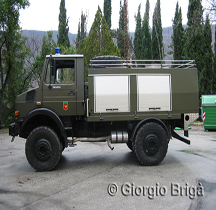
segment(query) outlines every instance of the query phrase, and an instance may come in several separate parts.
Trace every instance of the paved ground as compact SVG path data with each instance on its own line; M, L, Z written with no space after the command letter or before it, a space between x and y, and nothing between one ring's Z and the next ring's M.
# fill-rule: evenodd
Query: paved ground
M202 126L193 127L190 131L191 146L187 145L175 139L170 141L168 153L165 159L159 166L151 167L145 167L140 165L133 154L125 145L114 145L115 149L112 151L107 147L106 143L78 143L78 147L65 149L59 164L55 170L50 172L35 172L28 163L25 157L24 149L25 145L25 140L18 138L12 144L7 133L0 134L0 209L98 209L185 209L215 209L216 201L216 132L205 132ZM108 194L116 194L112 196Z

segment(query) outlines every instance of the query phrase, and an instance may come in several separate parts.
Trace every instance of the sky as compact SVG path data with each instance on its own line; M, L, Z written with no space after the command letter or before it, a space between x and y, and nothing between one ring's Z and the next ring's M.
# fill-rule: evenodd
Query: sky
M23 30L36 30L43 31L54 30L58 30L58 26L59 22L58 20L60 3L61 0L29 0L30 6L24 10L20 10L20 25ZM69 33L77 34L78 29L78 25L81 15L82 11L88 15L87 30L89 32L95 17L95 15L98 9L99 5L102 11L103 11L104 0L75 0L65 0L65 4L67 12L67 16L69 19L68 27L69 25ZM177 0L161 0L161 9L162 27L167 27L172 26L172 20L174 17ZM143 19L145 10L146 0L128 0L129 26L129 31L134 33L136 25L134 16L137 14L139 4L141 4L141 15ZM120 0L112 0L112 29L117 29L119 20ZM187 16L188 6L189 0L178 0L180 6L182 10L183 24L187 24ZM157 0L150 0L150 26L152 26L152 17ZM206 7L206 0L203 0L203 6Z

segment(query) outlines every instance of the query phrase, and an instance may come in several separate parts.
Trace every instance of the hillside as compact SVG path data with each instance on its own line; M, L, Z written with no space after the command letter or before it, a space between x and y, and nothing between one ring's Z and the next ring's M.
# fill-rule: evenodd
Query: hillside
M35 40L37 40L37 42L41 47L43 37L46 33L46 31L28 30L23 30L22 35L28 38L30 38L34 37ZM168 47L171 43L172 27L168 27L163 29L163 33L165 49L166 59L172 59L172 56L168 55L167 57L167 52L171 51L170 50ZM76 41L77 34L75 34L69 33L69 39L71 44L75 44L75 39ZM58 31L53 31L53 38L57 43L57 37ZM134 32L132 32L131 34L130 32L130 37L134 38Z
M172 59L172 56L166 54L171 50L168 47L171 43L172 27L167 27L169 28L163 28L163 33L164 41L165 49L164 47L165 55L166 55L165 59L169 60ZM46 31L28 30L23 30L22 35L28 38L28 39L35 38L33 39L38 41L37 42L40 46L42 45L42 41L43 37L46 33ZM69 33L69 37L70 43L74 45L76 40L77 34L75 34ZM53 31L53 38L56 43L57 41L57 37L58 31ZM134 38L134 32L132 32L131 34L130 32L130 37Z
M168 60L172 60L172 56L166 53L168 53L171 49L167 46L170 46L172 42L171 35L172 37L173 30L172 32L172 27L165 27L167 28L163 28L163 37L164 47L165 59ZM45 33L46 35L46 31L27 30L26 30L23 30L22 35L28 37L28 38L33 37L37 40L38 44L41 46L42 43L42 39L44 35ZM70 43L74 45L76 40L77 34L75 34L69 33L69 37ZM53 38L57 43L57 37L58 31L53 31ZM215 28L214 24L212 27L212 37L214 41ZM130 37L134 38L134 32L131 32L130 35ZM185 28L188 26L184 25L184 29ZM212 45L213 47L213 44Z
M172 42L172 41L171 37L173 32L172 27L165 27L167 28L163 28L163 37L164 47L165 59L167 60L171 60L173 59L172 55L169 55L168 52L172 50L167 46L170 46ZM130 38L131 36L134 40L134 34L135 34L133 31L131 34L130 32Z
M171 45L172 41L171 37L173 32L172 27L166 27L164 28L163 29L163 37L164 47L165 59L167 60L171 60L173 59L172 55L169 55L168 52L172 50L168 47ZM46 31L27 30L23 30L22 35L29 38L34 37L34 38L41 47L42 44L42 40L45 33L46 35ZM69 33L69 39L71 44L75 45L75 39L76 41L77 34L75 34ZM212 39L214 43L215 35L215 25L212 25ZM53 31L53 38L57 43L57 37L58 31ZM130 32L130 37L134 38L134 32ZM184 25L184 29L185 28L188 26ZM213 42L212 45L213 47Z
M23 30L22 33L22 35L29 38L30 37L35 37L38 41L38 43L42 43L43 36L46 34L46 31L29 30L28 30ZM69 34L69 39L71 44L74 44L75 40L76 40L77 34L75 34L69 33L68 36ZM56 43L57 41L57 37L58 31L53 31L53 38Z

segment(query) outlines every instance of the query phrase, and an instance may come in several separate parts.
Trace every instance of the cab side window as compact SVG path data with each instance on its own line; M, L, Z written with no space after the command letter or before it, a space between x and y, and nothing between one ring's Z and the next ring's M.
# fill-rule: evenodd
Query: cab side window
M75 79L74 81L74 68L58 68L56 72L56 83L61 84L70 84L74 83Z
M48 84L74 84L75 82L75 64L74 60L55 60L53 63L52 67L50 69L50 61L47 67L47 70L45 82Z

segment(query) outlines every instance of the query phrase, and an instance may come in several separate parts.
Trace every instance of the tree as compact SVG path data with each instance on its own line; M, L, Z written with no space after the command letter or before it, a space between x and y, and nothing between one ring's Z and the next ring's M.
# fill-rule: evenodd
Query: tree
M80 32L81 37L81 41L83 41L85 39L87 32L87 16L85 13L84 15L82 11L81 18L81 32L80 30L81 34Z
M198 70L198 79L199 89L200 95L211 94L214 88L212 81L214 81L214 73L212 69L213 59L213 55L211 43L212 43L212 34L209 16L206 17L205 24L203 18L203 8L200 0L190 0L188 10L188 27L186 30L186 40L184 49L185 59L191 59L195 60L196 66Z
M142 40L143 36L142 32L142 28L141 21L142 23L140 11L141 7L141 3L138 8L138 12L136 16L135 17L136 22L136 26L134 38L134 45L135 55L136 59L141 59L142 57Z
M189 0L188 12L187 17L188 15L188 27L186 30L186 39L187 37L185 48L185 52L187 57L191 57L194 56L194 52L197 50L197 46L201 47L203 42L203 9L200 0ZM194 39L198 39L199 40L194 40ZM196 41L196 43L193 42Z
M121 57L124 57L124 6L122 6L122 4L121 0L120 0L120 4L119 19L119 28L117 30L117 45L120 51Z
M198 74L199 82L198 80L199 86L200 94L202 94L204 90L203 88L202 77L203 73L202 71L204 68L204 58L205 50L204 52L205 46L205 42L203 24L203 9L200 0L189 0L188 13L188 26L186 30L186 41L184 47L184 58L186 59L195 60L197 69L198 69Z
M84 41L85 38L87 33L87 15L82 12L81 15L81 24L79 21L78 28L78 34L76 40L76 48L78 48L79 44L83 41Z
M211 43L212 45L212 30L211 28L209 16L207 16L206 19L204 27L204 41L205 39L204 46L204 52L205 52L203 57L204 63L203 69L201 70L200 79L200 83L202 84L201 89L201 94L212 94L213 92L214 87L214 83L211 82L213 82L214 74L212 67L213 63L213 53Z
M23 68L25 64L24 60L29 51L28 49L24 48L25 44L24 45L25 39L20 35L19 18L19 9L25 9L30 3L26 0L15 0L13 1L0 1L0 128L4 125L8 125L11 116L13 116L15 103L15 97L23 91L26 87L25 79L27 73L25 69Z
M85 39L79 46L77 50L78 53L84 54L85 62L85 78L87 81L88 73L88 67L90 60L96 56L107 55L113 55L120 56L120 53L117 47L114 43L107 24L105 19L100 8L99 6L96 14L95 18L89 33L89 36L85 38Z
M212 93L214 93L215 95L216 91L216 24L215 26L215 34L214 39L215 37L214 44L214 50L213 65L213 73L212 88Z
M201 2L201 0L189 0L188 15L187 13L188 20L188 24L187 22L188 27L190 27L194 28L199 25L203 22L203 8Z
M216 11L216 0L207 0L207 1L209 5L207 9L210 11Z
M128 1L126 0L124 0L124 58L125 60L129 60L130 58L130 51L131 45L129 35L129 29L128 22L129 24L128 15Z
M81 42L81 29L80 22L79 20L78 27L78 31L76 39L76 48L78 48L78 47Z
M71 55L72 54L76 54L76 48L72 45L68 48L66 48L62 46L61 47L62 54L66 54L64 55L69 54Z
M160 0L157 0L157 2L154 10L153 17L153 21L152 38L152 44L153 54L152 52L153 59L163 59L164 55L163 38L162 31L161 14L160 4Z
M207 10L209 14L209 17L210 19L215 21L216 11L216 0L207 0L208 5L207 8L204 9Z
M104 0L104 16L106 21L109 28L110 30L111 28L111 17L112 11L111 0Z
M152 44L151 33L149 23L149 15L150 5L149 0L147 0L146 5L146 7L143 21L142 28L142 58L145 59L152 59Z
M59 33L57 36L58 39L57 44L60 46L61 45L68 48L70 47L70 42L68 36L69 27L68 26L68 20L66 16L65 0L61 0L60 6L59 21L58 31Z
M46 55L55 54L55 49L57 46L57 45L53 39L53 32L48 30L47 35L45 35L43 36L41 52L40 51L40 55L37 56L35 61L33 62L32 69L32 73L31 78L32 76L34 80L38 82L40 81L42 71L44 63L44 58L45 60ZM64 47L62 46L61 46L62 48Z
M184 29L182 23L182 19L181 6L179 9L179 5L177 1L175 15L173 22L173 29L172 42L173 56L174 60L181 60L183 59L183 55L184 43L185 43L184 38Z

